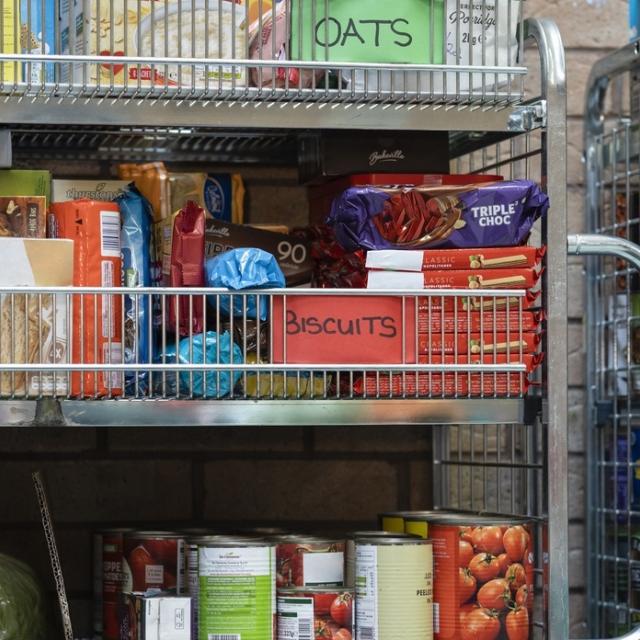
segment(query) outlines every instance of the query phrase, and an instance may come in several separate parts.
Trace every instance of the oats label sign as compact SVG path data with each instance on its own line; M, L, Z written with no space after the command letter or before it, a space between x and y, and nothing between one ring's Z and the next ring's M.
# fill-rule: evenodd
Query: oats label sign
M415 354L415 310L413 300L390 296L307 296L288 294L285 299L281 296L274 298L273 317L273 363L304 364L403 364L403 344L406 354Z
M443 42L444 0L397 0L393 2L377 0L329 0L323 3L312 0L298 0L292 4L292 56L304 60L321 60L351 62L438 64L443 63Z

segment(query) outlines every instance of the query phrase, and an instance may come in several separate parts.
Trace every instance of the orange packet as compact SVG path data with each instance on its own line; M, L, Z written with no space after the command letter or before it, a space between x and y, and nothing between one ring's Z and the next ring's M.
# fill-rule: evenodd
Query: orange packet
M75 287L114 287L121 286L120 215L118 204L83 199L52 204L50 222L54 237L74 240L74 274L73 283ZM106 363L119 364L123 363L121 313L122 298L118 295L102 295L85 294L73 296L73 318L71 363L99 364ZM75 372L71 374L71 395L78 397L92 397L115 396L122 394L122 372Z

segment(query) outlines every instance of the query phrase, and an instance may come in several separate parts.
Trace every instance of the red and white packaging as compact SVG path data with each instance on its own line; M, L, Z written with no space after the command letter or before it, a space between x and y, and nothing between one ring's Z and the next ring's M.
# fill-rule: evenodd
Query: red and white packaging
M531 290L538 284L541 274L539 270L531 268L529 269L497 269L489 271L465 270L411 272L405 271L369 271L367 278L367 288L372 289L397 290L432 289L520 289Z
M418 334L418 350L420 354L444 355L481 354L512 353L517 354L534 353L538 350L541 340L541 335L536 333L514 333L509 335L500 333L486 332L484 334L463 332L465 333L442 333Z
M411 272L457 270L481 270L539 268L546 251L545 247L540 248L524 246L520 247L471 249L431 250L420 251L410 250L379 250L367 252L366 265L367 269L405 271Z
M390 397L399 397L446 398L456 396L506 396L519 397L526 394L530 386L530 382L524 373L496 373L490 372L482 373L435 373L417 373L369 374L354 383L354 392L358 395Z
M418 299L419 311L431 314L442 311L449 312L462 312L473 311L478 312L482 310L489 312L508 309L512 313L518 313L522 310L531 310L540 306L541 290L525 291L523 296L510 296L500 295L497 291L495 296L441 296L435 295Z
M501 333L516 332L511 335L519 335L526 332L538 332L544 319L543 311L523 311L519 313L515 310L477 311L456 311L458 312L428 310L421 307L419 311L418 324L418 332L424 334L441 332L448 333L465 332L470 331L483 333L496 331Z

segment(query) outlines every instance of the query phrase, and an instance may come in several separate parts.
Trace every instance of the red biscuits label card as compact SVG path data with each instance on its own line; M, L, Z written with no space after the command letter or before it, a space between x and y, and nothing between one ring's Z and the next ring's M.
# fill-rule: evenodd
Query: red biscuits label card
M284 296L275 296L273 307L273 362L287 364L410 364L416 361L415 299L396 296L364 296L302 295L288 294Z

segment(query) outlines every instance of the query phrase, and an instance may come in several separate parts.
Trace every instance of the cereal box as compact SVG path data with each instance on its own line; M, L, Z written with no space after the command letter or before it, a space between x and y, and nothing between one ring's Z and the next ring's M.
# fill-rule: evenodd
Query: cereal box
M17 0L7 0L2 3L2 35L0 39L1 53L14 54L19 52L19 43L18 36L20 24L19 23L19 5ZM21 69L19 63L6 62L0 65L0 84L5 84L21 81Z
M22 54L50 54L55 53L55 0L21 0L20 11L20 42ZM26 81L36 84L43 82L54 82L55 67L53 63L36 62L23 64L24 77Z
M184 0L161 2L150 0L115 0L111 2L88 0L82 21L84 47L87 55L156 57L241 59L246 57L247 7L245 0ZM178 87L209 88L213 90L230 87L234 84L244 85L246 74L242 67L222 66L137 65L106 64L92 67L89 81L131 87L156 85Z

